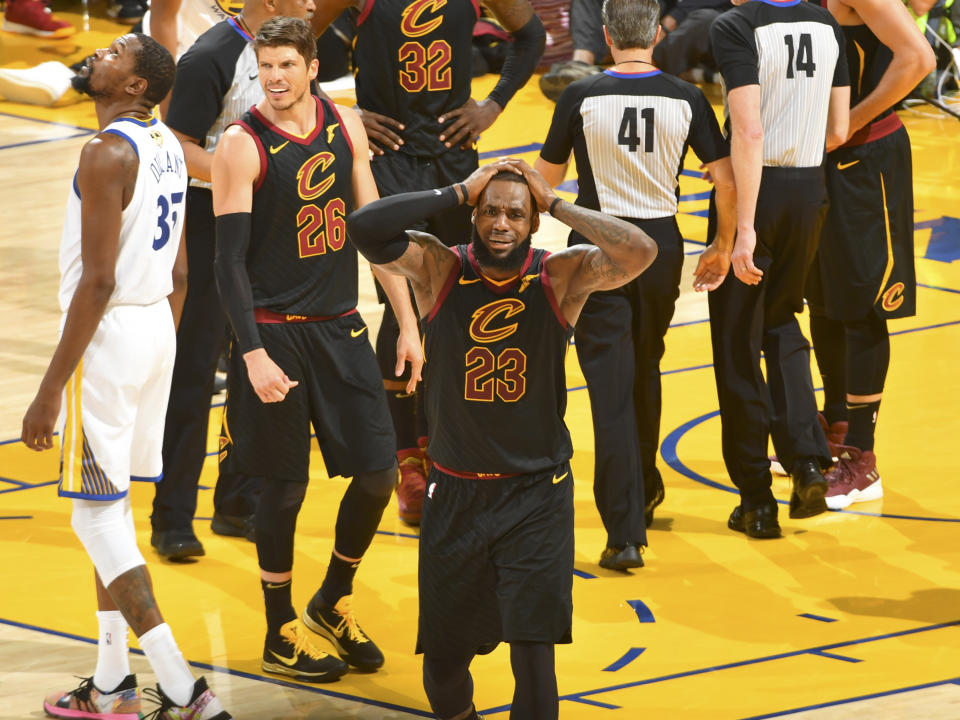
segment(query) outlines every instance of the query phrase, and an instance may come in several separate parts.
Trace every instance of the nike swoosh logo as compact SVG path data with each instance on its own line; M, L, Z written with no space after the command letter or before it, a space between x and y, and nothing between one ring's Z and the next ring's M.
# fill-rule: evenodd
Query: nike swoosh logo
M351 330L351 336L352 338L356 338L363 334L367 329L367 327L365 326L359 330Z
M290 585L290 581L286 582L277 584L267 582L266 589L281 589Z
M269 148L269 152L272 154L275 154L284 148L289 142L289 140L276 147L271 145Z
M297 660L297 655L296 651L289 659L283 656L272 650L269 652L277 659L285 665L292 667L296 664Z
M480 282L481 278L469 279L463 277L459 277L459 284L463 285L467 285L475 283Z
M396 393L395 396L398 399L405 399L416 396L415 395L415 393Z
M256 74L249 75L248 78L250 80L256 80L259 78L259 74L258 73L254 73Z
M838 170L843 170L852 166L860 162L860 160L855 160L848 163L840 163L838 162L837 166Z
M553 484L558 484L564 480L569 474L569 471L565 473L562 476L558 477L555 476L553 479Z

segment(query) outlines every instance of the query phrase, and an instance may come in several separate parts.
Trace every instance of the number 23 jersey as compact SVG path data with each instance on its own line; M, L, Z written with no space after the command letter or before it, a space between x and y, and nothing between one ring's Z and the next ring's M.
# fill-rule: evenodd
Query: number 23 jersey
M167 297L173 291L172 272L180 242L184 219L184 203L188 177L182 148L176 137L163 123L154 118L146 121L123 117L114 121L99 134L115 135L130 144L138 158L138 171L132 196L122 212L115 271L115 288L109 300L109 307L120 305L151 305ZM62 312L67 311L82 274L81 245L82 221L82 202L80 189L75 174L68 201L59 259L61 277L59 300Z
M518 277L505 283L494 282L482 274L469 245L455 247L460 266L453 269L434 307L423 323L424 334L426 407L430 432L429 453L443 467L458 471L482 474L536 473L556 466L571 458L572 446L563 418L566 406L565 357L572 331L560 311L543 264L549 252L532 248Z

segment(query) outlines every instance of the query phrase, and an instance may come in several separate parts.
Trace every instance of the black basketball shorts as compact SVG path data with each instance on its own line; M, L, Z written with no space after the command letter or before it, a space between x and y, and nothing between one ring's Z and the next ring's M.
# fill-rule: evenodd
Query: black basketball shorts
M573 478L568 462L538 474L492 479L459 478L433 468L428 479L421 524L419 566L419 628L417 650L435 657L462 657L468 653L488 652L499 642L571 643L574 542Z
M220 460L226 470L247 475L302 482L308 481L311 424L314 428L329 476L348 476L386 469L395 462L396 441L377 362L367 336L367 327L358 312L329 320L297 323L261 323L257 325L267 354L291 379L299 382L280 403L263 403L252 389L244 360L234 348L231 353L228 375L228 392L220 439Z
M834 150L827 158L826 176L830 207L822 232L818 256L807 287L807 296L812 308L840 321L861 320L873 309L880 317L889 319L913 316L916 312L916 278L915 274L912 170L909 138L906 129L902 127L889 135L861 145Z

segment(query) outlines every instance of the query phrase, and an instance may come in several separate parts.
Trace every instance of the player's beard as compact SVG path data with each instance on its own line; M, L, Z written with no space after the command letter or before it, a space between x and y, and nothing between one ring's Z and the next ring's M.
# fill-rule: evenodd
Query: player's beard
M472 248L477 262L483 267L499 270L519 270L528 255L532 240L532 234L528 234L527 238L505 256L501 258L495 257L488 249L482 240L475 226L472 229Z
M85 66L87 70L86 74L77 73L71 79L71 85L74 90L95 100L107 97L109 93L91 88L91 80L94 68L92 61L88 61Z

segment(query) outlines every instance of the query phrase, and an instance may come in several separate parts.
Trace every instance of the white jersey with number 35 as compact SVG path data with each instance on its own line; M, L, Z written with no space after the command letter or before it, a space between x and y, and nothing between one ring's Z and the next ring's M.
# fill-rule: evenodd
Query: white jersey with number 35
M172 292L172 271L177 254L184 220L184 208L188 177L183 153L180 143L170 130L158 120L142 121L131 118L119 118L101 132L114 134L129 142L138 156L139 166L133 195L123 212L115 274L116 285L109 302L110 307L121 305L149 305L160 301ZM68 202L59 261L61 280L59 298L62 312L66 312L82 275L81 245L81 197L75 174Z

